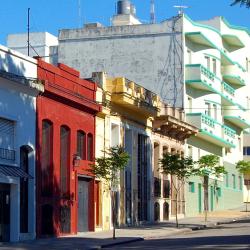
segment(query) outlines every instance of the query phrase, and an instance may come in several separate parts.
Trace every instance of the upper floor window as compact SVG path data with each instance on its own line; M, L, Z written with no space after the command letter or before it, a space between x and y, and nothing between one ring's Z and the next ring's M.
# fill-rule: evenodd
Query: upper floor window
M14 121L8 120L9 119L0 118L0 159L1 159L9 161L13 161L15 160L14 141L14 131L15 125Z
M60 131L60 182L61 194L68 194L69 192L69 175L70 155L70 130L69 128L65 126L61 126Z
M244 147L243 148L243 155L250 155L250 146L246 146Z
M213 104L213 115L215 120L217 120L217 105L215 104Z
M206 56L205 57L205 61L207 69L210 70L210 57Z
M77 131L77 155L81 157L82 160L86 160L86 136L85 132L81 131Z
M190 64L192 63L192 54L191 50L188 49L187 52L187 61L188 59L187 63Z
M50 196L52 195L53 175L53 125L50 121L46 120L45 119L42 123L42 135L41 156L41 192L42 196Z
M192 112L192 98L190 97L188 97L188 112Z
M213 72L216 76L217 70L217 63L215 58L213 58L212 61L213 68Z
M93 136L90 132L87 137L87 160L89 161L93 161Z
M205 104L205 114L209 116L211 116L211 104L207 102Z

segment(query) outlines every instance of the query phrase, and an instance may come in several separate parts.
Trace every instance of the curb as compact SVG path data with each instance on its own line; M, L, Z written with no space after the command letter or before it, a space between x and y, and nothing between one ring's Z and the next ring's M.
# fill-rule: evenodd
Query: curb
M91 250L94 250L106 248L114 246L119 245L130 243L141 241L144 241L144 238L140 237L136 237L138 238L134 238L121 241L115 242L104 244L98 246L94 246L87 249Z

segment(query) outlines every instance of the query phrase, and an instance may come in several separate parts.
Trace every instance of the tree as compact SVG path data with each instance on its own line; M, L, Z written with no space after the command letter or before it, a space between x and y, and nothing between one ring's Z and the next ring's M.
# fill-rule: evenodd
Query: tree
M120 171L124 170L128 163L130 157L123 147L119 146L115 146L108 149L108 150L104 151L104 156L95 159L95 163L90 165L92 169L91 170L92 173L97 177L105 181L106 185L107 185L110 192L111 198L112 215L113 231L113 239L115 239L116 238L115 233L115 229L117 221L117 217L116 210L117 206L115 196L118 189L120 179L119 176Z
M173 177L175 176L177 178L177 182L172 181L171 185L174 189L175 191L176 209L175 214L176 212L176 227L178 227L178 195L185 182L186 178L190 177L192 175L194 164L192 158L188 157L183 158L178 155L179 154L172 155L168 153L165 153L160 161L160 168L163 173L163 174L170 175Z
M205 155L201 157L197 163L198 164L198 168L195 169L195 175L201 176L203 180L204 198L204 208L205 222L207 222L208 204L208 198L209 178L210 174L211 176L220 177L221 175L226 173L224 166L220 166L219 163L219 157L215 155Z
M234 2L230 5L232 6L238 4L240 4L240 6L247 6L245 7L250 8L250 0L234 0Z
M237 162L236 167L240 173L244 175L244 179L246 176L246 175L250 175L250 161L240 160L242 161ZM249 186L247 182L246 181L247 186L246 184L247 190L247 195L246 208L246 212L248 212L248 206L249 198L249 194L250 184Z

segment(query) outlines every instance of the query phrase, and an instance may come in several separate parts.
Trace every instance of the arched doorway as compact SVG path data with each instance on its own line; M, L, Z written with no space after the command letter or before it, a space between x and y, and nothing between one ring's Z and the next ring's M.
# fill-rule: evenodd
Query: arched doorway
M166 201L163 205L163 219L165 220L169 220L169 205Z
M158 202L155 202L154 207L154 219L155 221L159 221L160 217L160 206Z

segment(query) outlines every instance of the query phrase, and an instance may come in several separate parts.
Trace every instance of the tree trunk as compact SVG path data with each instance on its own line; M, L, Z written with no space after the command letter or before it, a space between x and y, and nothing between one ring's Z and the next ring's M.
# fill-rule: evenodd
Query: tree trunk
M204 181L203 185L204 189L204 210L205 222L207 222L208 206L208 190L209 176L207 175L208 176L204 176Z
M111 201L112 209L111 207L112 211L112 216L113 232L113 239L116 239L116 230L115 232L116 226L116 206L115 195L115 191L111 191Z
M175 214L176 220L176 227L178 228L179 227L178 220L178 193L176 189L175 200L176 198L176 206L175 210L176 216Z

